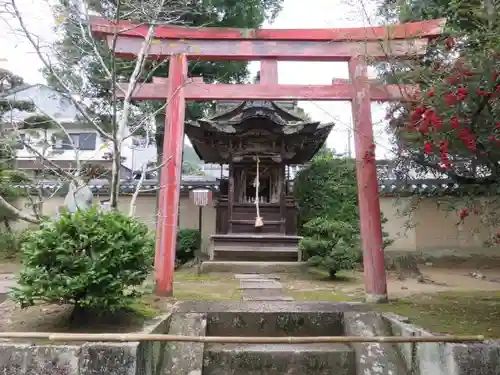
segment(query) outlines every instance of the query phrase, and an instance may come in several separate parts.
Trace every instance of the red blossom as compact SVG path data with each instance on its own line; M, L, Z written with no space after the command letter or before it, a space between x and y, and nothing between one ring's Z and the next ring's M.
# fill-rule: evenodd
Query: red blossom
M431 154L432 152L432 144L430 142L426 141L424 144L424 153L427 154Z
M457 95L454 93L447 93L444 98L446 104L450 106L456 104L457 99Z
M471 134L469 129L464 127L459 130L458 135L459 138L470 151L475 151L477 150L477 146L475 137Z
M441 169L446 170L452 169L451 168L451 163L447 160L443 161L442 159L441 165Z
M477 93L480 96L484 96L488 97L492 95L492 93L488 91L480 89L479 90L478 88Z
M450 76L446 78L446 82L451 85L455 85L459 82L459 78L455 76Z
M453 115L450 120L450 125L452 129L459 129L460 127L460 122L458 118L454 115Z
M434 88L431 88L427 93L427 97L433 97L435 95L435 91Z
M465 99L468 95L468 89L464 87L459 87L457 91L457 100L461 101Z
M469 215L469 210L466 208L462 208L459 214L460 218L463 219Z
M436 130L442 129L443 121L434 111L430 119L431 124L434 128Z

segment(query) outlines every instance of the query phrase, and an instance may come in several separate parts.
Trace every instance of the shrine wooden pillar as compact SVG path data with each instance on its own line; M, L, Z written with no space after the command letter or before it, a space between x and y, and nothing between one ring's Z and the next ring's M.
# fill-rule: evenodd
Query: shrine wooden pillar
M280 182L280 218L281 216L280 230L281 234L286 234L286 221L287 217L286 196L286 173L285 152L285 142L283 138L281 141L281 151L280 172L280 176L279 174Z
M228 229L228 233L232 233L233 208L235 197L235 192L234 185L235 181L234 174L234 164L231 159L229 164L228 195L228 200L227 217L228 223L227 227Z
M287 216L286 199L286 182L285 169L286 167L284 162L282 161L280 164L280 218L281 216L280 230L281 234L286 234L286 220Z
M374 139L371 112L370 84L367 73L367 64L364 56L350 58L348 63L350 76L354 89L355 95L352 100L352 110L354 130L359 211L365 285L367 302L387 302L387 290L384 258L380 203L379 201Z
M169 80L166 109L163 149L163 170L161 174L159 205L158 209L157 234L158 238L155 257L155 284L156 294L162 296L172 296L173 290L173 280L175 261L175 255L179 210L179 200L181 177L182 156L184 132L185 108L184 84L187 77L187 69L188 65L186 55L172 55L169 62Z

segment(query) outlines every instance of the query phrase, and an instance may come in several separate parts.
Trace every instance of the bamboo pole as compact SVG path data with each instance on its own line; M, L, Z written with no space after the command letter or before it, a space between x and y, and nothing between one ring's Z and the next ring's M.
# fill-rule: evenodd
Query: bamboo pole
M399 336L376 336L372 337L354 336L328 336L306 337L245 337L193 336L172 335L164 334L145 334L137 333L115 334L105 333L99 334L77 333L55 333L33 332L0 332L0 339L37 339L53 341L76 341L99 342L119 342L152 341L187 342L208 343L226 343L249 344L296 344L319 343L449 343L480 342L485 340L484 335L453 336L455 335L439 336L411 336L407 337Z

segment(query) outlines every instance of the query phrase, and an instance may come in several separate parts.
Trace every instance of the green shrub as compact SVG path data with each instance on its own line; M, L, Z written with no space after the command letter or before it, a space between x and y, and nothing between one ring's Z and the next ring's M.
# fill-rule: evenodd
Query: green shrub
M299 215L299 232L302 234L304 224L312 219L319 217L328 217L348 223L355 227L359 227L359 210L357 200L356 164L355 160L347 158L337 158L331 155L319 156L314 158L307 167L300 170L296 178L294 185L294 195L297 203Z
M18 279L18 286L13 289L12 296L24 308L40 302L64 304L73 304L76 308L100 311L115 311L129 305L139 294L130 287L142 284L153 268L154 250L154 238L146 226L132 218L116 212L103 212L95 208L71 214L66 212L57 220L43 222L40 229L29 232L22 245L23 261L23 268Z
M352 260L356 263L363 263L359 240L360 232L360 224L356 172L356 164L355 159L335 157L332 152L323 152L314 157L310 164L298 173L294 186L294 193L298 207L299 219L299 233L305 237L302 246L306 249L305 253L309 254L311 263L333 271L333 275L340 269L350 269ZM383 249L393 242L388 233L383 231ZM382 226L388 220L381 214ZM353 255L350 248L355 250ZM319 259L324 256L324 260ZM340 237L341 241L337 243Z
M359 237L357 229L348 223L322 217L311 220L304 224L304 236L299 245L310 265L323 269L329 272L330 277L334 278L336 273L341 270L354 269L358 262L360 257L359 246Z
M27 230L10 232L8 231L0 231L0 256L6 259L15 259L21 256L21 247L23 242L29 233L32 229L25 229Z
M194 258L195 252L200 249L201 243L201 237L199 229L180 229L177 234L176 260L176 263L183 264Z

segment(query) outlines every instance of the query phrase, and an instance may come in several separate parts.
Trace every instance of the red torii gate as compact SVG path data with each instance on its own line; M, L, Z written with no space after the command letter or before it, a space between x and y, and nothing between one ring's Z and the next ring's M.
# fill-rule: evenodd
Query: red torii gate
M408 58L425 53L429 38L440 36L446 20L440 19L382 27L294 30L207 28L192 28L165 26L156 26L153 40L149 47L148 58L162 60L169 58L169 78L155 78L152 83L139 84L133 95L134 100L167 100L163 158L172 157L161 176L155 264L157 295L172 296L183 142L186 100L250 100L254 99L351 101L353 112L360 220L364 265L366 300L380 302L387 300L387 292L376 168L373 155L374 145L371 112L371 101L415 100L419 88L411 85L381 85L367 78L367 59ZM188 60L261 60L260 84L237 85L229 84L204 84L201 78L187 78ZM277 60L282 61L343 61L348 63L350 80L333 80L332 85L290 85L278 84ZM100 18L91 18L91 28L94 36L106 40L117 56L128 59L136 58L142 47L150 26L137 25L124 21L117 23Z

